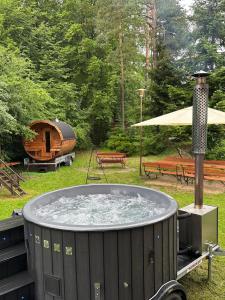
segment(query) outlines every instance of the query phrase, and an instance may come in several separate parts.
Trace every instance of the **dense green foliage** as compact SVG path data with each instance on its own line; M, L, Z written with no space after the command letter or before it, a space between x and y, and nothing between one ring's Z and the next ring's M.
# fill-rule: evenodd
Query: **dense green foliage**
M177 0L156 0L157 16L156 43L158 56L156 68L146 71L145 65L146 23L146 8L151 1L117 0L1 0L0 5L0 152L12 159L22 157L21 138L30 138L34 135L27 127L30 121L41 118L52 119L57 118L71 124L78 133L78 147L82 149L89 148L93 142L96 145L105 145L131 154L137 151L138 131L128 129L130 125L138 121L140 110L137 89L143 87L147 89L144 105L144 118L146 119L191 105L193 84L189 76L193 72L202 68L212 72L210 80L210 106L225 111L225 73L224 64L225 26L224 22L225 4L224 0L195 1L192 15L188 14ZM175 129L150 128L145 130L145 153L155 153L171 146L171 139L176 144L189 142L191 133L189 128ZM211 151L218 141L223 143L223 131L221 127L209 129L209 146ZM119 132L112 129L120 127Z

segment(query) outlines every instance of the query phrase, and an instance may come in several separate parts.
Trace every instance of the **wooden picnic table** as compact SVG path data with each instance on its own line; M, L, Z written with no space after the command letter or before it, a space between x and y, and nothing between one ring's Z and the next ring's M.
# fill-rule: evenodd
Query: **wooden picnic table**
M122 167L125 167L126 161L126 155L125 153L117 152L97 152L96 155L96 159L98 164L102 167L104 163L105 164L113 164L118 163L122 165Z

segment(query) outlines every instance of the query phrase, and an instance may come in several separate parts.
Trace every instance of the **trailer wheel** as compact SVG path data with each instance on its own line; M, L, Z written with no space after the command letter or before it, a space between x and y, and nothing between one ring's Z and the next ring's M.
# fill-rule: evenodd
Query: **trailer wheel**
M65 162L65 166L72 166L73 160L73 158L71 157Z
M68 166L72 166L73 162L72 156L69 160Z

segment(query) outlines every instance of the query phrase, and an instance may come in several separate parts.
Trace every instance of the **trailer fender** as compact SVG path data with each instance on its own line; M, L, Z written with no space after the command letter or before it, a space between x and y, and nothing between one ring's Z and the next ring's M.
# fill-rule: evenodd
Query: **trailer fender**
M162 286L160 288L155 295L151 298L148 300L174 300L187 300L187 298L186 293L184 288L180 283L175 280L173 280L166 283Z

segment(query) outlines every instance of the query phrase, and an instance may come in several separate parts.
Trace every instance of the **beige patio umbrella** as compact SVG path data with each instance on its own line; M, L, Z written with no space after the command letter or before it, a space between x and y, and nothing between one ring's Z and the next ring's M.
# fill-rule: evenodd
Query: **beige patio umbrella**
M132 127L153 126L153 125L170 126L177 126L192 125L192 113L193 109L192 106L187 108L186 108L167 114L139 123L132 125ZM210 108L208 108L208 124L215 124L213 125L225 124L225 112L224 112Z

